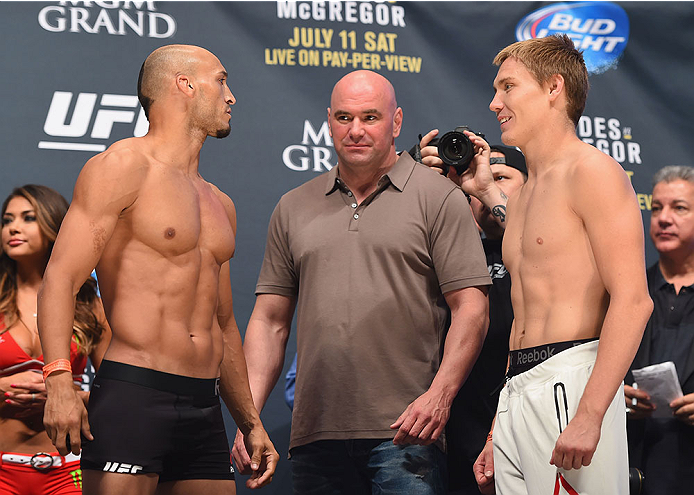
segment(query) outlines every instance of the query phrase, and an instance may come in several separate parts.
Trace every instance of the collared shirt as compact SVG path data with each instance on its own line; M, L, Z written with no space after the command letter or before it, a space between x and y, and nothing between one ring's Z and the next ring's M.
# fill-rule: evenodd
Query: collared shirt
M644 473L643 493L662 495L690 493L694 482L694 428L672 416L667 418L631 419L628 423L629 459L631 466L640 468ZM684 394L692 393L687 378L691 381L691 366L689 366L689 377L684 376L694 343L694 286L682 287L677 295L674 286L665 280L657 262L647 270L649 292L654 304L654 310L645 334L642 344L633 367L637 368L666 361L674 361Z
M428 389L440 363L443 343L450 316L443 294L461 288L491 284L481 244L465 195L450 181L403 153L391 170L381 178L377 190L358 205L335 168L284 195L271 216L265 256L255 293L269 293L297 297L297 337L298 363L290 448L322 439L392 438L395 432L389 427L412 401Z
M694 286L683 286L677 294L674 285L666 282L657 264L649 270L649 292L654 303L654 309L652 317L652 326L650 359L653 364L668 361L674 361L681 383L683 380L683 373L694 342Z

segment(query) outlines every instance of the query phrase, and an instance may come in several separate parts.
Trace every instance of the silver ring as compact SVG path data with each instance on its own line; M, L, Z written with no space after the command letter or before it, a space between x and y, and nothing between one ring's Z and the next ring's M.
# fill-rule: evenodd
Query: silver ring
M35 400L35 393L32 393L31 396L32 396L31 401L34 402Z

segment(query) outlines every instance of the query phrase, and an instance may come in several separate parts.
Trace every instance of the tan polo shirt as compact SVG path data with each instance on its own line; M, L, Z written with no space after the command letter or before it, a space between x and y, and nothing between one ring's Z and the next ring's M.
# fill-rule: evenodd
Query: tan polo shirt
M298 296L297 311L298 362L290 448L323 439L392 438L395 433L389 427L412 401L428 389L439 366L450 313L442 294L463 287L491 285L480 238L464 194L454 183L403 153L391 170L381 178L378 189L358 206L351 192L339 178L337 167L282 196L270 220L266 250L256 292Z

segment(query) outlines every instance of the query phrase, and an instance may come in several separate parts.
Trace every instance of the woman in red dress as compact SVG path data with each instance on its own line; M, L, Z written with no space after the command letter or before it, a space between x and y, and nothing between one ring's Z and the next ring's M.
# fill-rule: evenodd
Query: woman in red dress
M69 205L59 193L49 187L38 185L26 185L13 190L2 206L2 227L0 257L0 395L0 495L81 494L81 474L78 455L59 456L43 427L43 413L46 397L46 391L41 371L44 364L37 326L37 294L58 230ZM101 361L110 340L110 332L94 279L90 277L81 288L76 297L76 309L70 359L76 388L81 385L88 356L96 368ZM84 400L88 400L88 393L84 391Z

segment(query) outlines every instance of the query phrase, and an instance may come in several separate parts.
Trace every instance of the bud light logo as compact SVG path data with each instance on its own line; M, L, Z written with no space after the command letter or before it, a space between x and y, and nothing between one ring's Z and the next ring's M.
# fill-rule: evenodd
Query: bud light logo
M629 33L629 22L626 12L618 5L608 2L578 2L553 4L538 10L528 15L519 22L516 29L516 37L518 41L534 38L540 38L557 33L567 34L574 42L576 48L582 51L588 71L592 74L601 73L616 66L627 44Z

